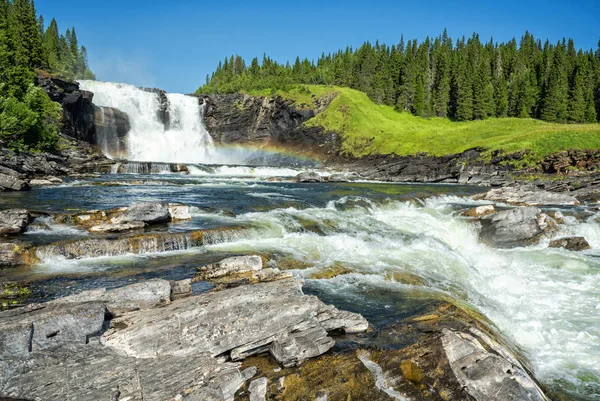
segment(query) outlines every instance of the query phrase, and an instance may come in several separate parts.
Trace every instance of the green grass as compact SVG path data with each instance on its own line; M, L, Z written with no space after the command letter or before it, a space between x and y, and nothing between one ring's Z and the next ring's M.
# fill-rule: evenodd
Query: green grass
M459 153L471 148L478 147L486 148L489 152L500 149L507 153L529 150L526 162L536 162L550 154L569 149L600 149L600 124L555 124L532 119L504 118L496 118L479 121L455 122L440 118L427 119L396 111L393 107L374 104L364 93L347 88L305 85L293 88L285 92L276 92L282 96L292 100L299 106L311 105L315 98L334 92L337 96L325 111L305 123L309 126L320 126L340 133L342 137L342 154L357 157L374 154L413 155L421 152L437 156ZM254 95L274 95L271 90L250 93Z

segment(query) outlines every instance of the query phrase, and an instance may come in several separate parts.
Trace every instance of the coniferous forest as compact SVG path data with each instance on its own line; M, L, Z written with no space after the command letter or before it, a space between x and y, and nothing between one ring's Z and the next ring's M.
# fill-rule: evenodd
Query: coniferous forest
M337 85L364 91L374 102L394 106L399 110L423 117L446 117L459 121L476 120L491 117L510 117L533 118L554 122L588 123L600 121L600 41L597 50L577 49L572 39L565 39L554 44L541 41L528 32L519 41L513 39L506 43L482 42L477 34L454 41L444 32L440 36L422 41L401 39L397 45L365 43L357 49L347 48L332 54L323 54L316 62L298 58L293 63L279 64L265 55L261 63L255 57L248 66L240 56L233 56L224 60L198 91L202 93L225 93L268 89L285 90L295 84Z
M53 19L46 30L42 16L38 17L32 0L0 0L0 140L11 148L23 150L52 150L56 145L60 126L61 112L60 105L51 101L47 94L33 84L37 69L70 80L84 78L93 79L94 75L89 69L85 47L79 46L75 29L68 29L65 34L59 34L57 22Z

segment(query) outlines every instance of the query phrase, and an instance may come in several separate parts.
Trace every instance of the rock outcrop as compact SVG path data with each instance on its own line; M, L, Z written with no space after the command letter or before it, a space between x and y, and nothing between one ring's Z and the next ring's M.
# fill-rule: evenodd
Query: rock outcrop
M232 143L241 144L249 144L259 146L271 145L300 150L304 153L314 153L322 155L332 155L337 152L338 138L336 133L329 133L318 127L307 127L302 124L315 116L332 98L315 98L312 104L297 106L279 96L271 97L254 96L239 94L213 94L211 95L199 95L200 100L204 105L204 120L208 131L217 143L228 144Z
M520 207L513 209L500 212L484 217L480 220L482 227L480 234L480 239L484 242L501 247L506 247L521 246L533 243L539 240L542 235L547 232L553 227L554 223L550 218L539 209L535 207Z
M39 75L35 79L35 84L45 91L49 96L51 100L61 104L63 109L62 132L67 135L78 139L93 143L94 116L93 93L79 89L79 83L66 81L59 78Z
M169 298L169 281L153 280L111 291L95 290L47 303L20 308L0 313L0 397L53 400L91 400L120 399L158 401L181 399L202 401L233 400L235 393L256 374L257 368L241 369L239 361L256 354L269 352L283 366L292 366L325 352L333 346L334 341L327 333L341 330L350 333L365 331L369 325L362 316L325 305L316 298L302 293L300 280L290 279L173 300ZM265 394L266 381L260 379L250 386L255 397Z
M28 225L32 220L32 217L28 210L22 209L11 209L7 210L0 211L0 236L7 235L17 235L23 233L26 229Z
M579 201L574 197L567 194L550 192L530 187L518 186L506 187L493 189L484 194L475 196L475 199L498 202L521 206L572 206L579 205Z

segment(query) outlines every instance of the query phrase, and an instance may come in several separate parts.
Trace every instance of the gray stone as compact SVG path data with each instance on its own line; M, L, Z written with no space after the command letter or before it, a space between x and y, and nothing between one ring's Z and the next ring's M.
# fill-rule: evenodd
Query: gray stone
M568 206L579 205L579 201L572 196L565 194L550 192L533 188L515 187L504 187L491 190L484 194L476 196L475 199L480 199L497 202L503 202L509 204L523 206L541 206L545 205Z
M190 207L186 205L182 204L174 203L169 203L168 206L169 213L172 220L191 220L192 218L190 211ZM173 185L170 182L169 185Z
M295 338L298 355L292 355L288 352L281 352L280 361L300 363L310 355L326 351L334 344L326 338L327 332L347 327L350 331L358 326L367 327L366 320L359 315L340 311L333 307L324 304L315 297L304 295L301 289L302 281L291 279L240 287L177 300L162 308L128 314L111 322L111 327L102 337L102 344L140 358L153 357L159 355L172 355L185 356L193 354L200 348L214 356L230 353L232 361L238 360L267 350L275 340L280 344L287 344L286 339L291 336Z
M33 351L47 349L63 344L86 344L91 336L99 334L104 326L106 307L100 303L91 303L76 305L62 304L55 304L33 305L0 313L0 357L24 356Z
M590 245L584 237L567 237L554 240L549 243L549 247L554 248L564 248L568 250L575 251L579 251L591 249Z
M145 228L146 224L141 221L129 221L131 222L115 223L110 222L108 223L103 223L89 228L90 232L104 233L117 232L122 232L134 230L139 230ZM85 219L86 214L82 216L78 216L79 219Z
M183 279L185 280L173 281L170 282L171 286L171 300L179 299L182 298L187 297L192 295L191 279Z
M145 310L170 304L172 287L169 281L161 279L152 279L111 290L101 289L86 291L70 296L51 301L49 304L79 304L85 302L95 302L104 304L111 315L117 317L131 311Z
M22 209L10 209L8 210L0 211L0 236L5 235L17 235L23 233L32 219L31 215L28 210Z
M53 182L50 181L46 179L33 179L29 181L29 184L32 186L44 186L53 185Z
M233 401L234 394L244 383L238 364L221 362L200 351L195 355L186 357L168 356L145 359L138 359L113 352L97 344L67 346L48 352L32 352L25 358L0 361L0 386L1 396L23 399L50 401L106 401L117 400L140 401L162 401L178 399L189 401Z
M268 380L265 376L252 381L249 386L248 390L250 394L249 401L266 401L266 396Z
M303 183L311 183L322 182L322 177L318 174L315 172L302 172L296 176L296 182Z
M111 219L111 222L115 224L133 222L143 222L149 224L159 224L171 221L171 216L169 212L168 204L164 202L148 202L144 203L134 203L124 212L118 216Z
M452 370L455 376L471 397L478 401L516 401L520 400L541 401L548 401L548 399L518 361L508 350L492 340L481 332L475 329L470 333L451 331L443 328L442 344ZM486 348L490 348L498 353L489 352Z
M347 182L349 181L348 177L344 174L340 173L334 173L329 176L327 180L330 182Z
M250 256L240 256L228 258L216 263L203 266L199 268L199 275L204 279L218 278L229 275L257 271L263 269L263 261L261 257L256 255L252 255Z
M0 191L4 190L13 191L25 191L30 189L30 185L26 182L15 177L0 173Z
M501 247L510 247L524 245L536 242L545 232L549 231L553 224L549 217L541 212L537 207L520 207L513 209L500 212L484 217L480 220L482 227L480 234L480 239L488 243Z

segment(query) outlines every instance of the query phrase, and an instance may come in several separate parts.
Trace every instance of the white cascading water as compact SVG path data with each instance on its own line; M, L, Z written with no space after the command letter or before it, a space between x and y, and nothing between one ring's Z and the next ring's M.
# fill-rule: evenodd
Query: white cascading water
M193 163L217 163L224 162L218 156L212 139L203 124L202 107L197 98L180 94L167 94L168 104L169 123L166 128L159 115L160 99L157 93L146 91L131 85L119 83L84 80L79 81L81 89L93 92L94 96L93 101L97 106L114 107L126 113L129 117L131 128L127 136L127 159L141 161ZM109 152L107 156L112 156Z

